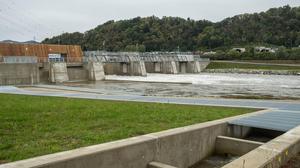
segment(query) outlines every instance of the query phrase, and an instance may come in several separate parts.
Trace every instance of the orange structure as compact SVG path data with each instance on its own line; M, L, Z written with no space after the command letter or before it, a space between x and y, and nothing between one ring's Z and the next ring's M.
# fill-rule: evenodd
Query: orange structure
M76 45L63 45L41 44L28 44L8 43L0 43L0 56L35 56L37 57L39 62L48 62L53 56L57 56L58 57L62 60L66 62L82 62L83 53L80 46Z

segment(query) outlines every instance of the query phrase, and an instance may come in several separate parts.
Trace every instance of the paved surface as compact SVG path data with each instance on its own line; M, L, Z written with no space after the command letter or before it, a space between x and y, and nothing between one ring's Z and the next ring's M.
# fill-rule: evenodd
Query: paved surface
M282 101L260 100L251 100L229 99L196 98L160 97L145 96L131 95L105 95L100 93L94 89L83 88L63 86L49 85L38 85L33 87L37 90L32 90L24 88L18 88L11 86L6 86L0 87L0 93L21 94L27 95L50 96L63 97L92 99L113 100L130 101L147 102L170 103L181 104L204 105L222 106L241 107L256 108L269 109L270 112L263 114L259 114L250 118L245 118L238 120L230 122L233 124L248 126L259 128L269 129L281 131L287 131L299 125L300 125L300 102L294 101Z

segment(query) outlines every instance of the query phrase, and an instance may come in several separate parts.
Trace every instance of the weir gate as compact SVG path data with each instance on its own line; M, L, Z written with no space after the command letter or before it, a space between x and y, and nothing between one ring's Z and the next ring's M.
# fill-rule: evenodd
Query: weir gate
M159 52L144 53L126 52L114 52L92 51L83 52L86 60L94 62L94 61L103 63L105 74L129 75L146 76L147 73L162 73L167 74L190 73L200 73L209 64L209 60L201 58L199 55L194 55L191 53Z

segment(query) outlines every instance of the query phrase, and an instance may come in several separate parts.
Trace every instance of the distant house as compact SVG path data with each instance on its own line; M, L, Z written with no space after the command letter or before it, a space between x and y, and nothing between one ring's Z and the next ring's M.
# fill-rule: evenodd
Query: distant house
M210 52L204 52L203 55L207 56L216 54L216 52L212 51L208 51Z
M255 47L255 51L258 52L262 52L275 53L276 51L276 49L264 47L262 46L260 47Z
M246 48L233 48L232 50L240 53L244 53L246 50Z

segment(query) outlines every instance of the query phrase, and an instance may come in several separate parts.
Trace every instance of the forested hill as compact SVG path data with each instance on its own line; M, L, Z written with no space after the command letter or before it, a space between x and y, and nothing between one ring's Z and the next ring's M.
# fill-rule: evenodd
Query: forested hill
M143 51L172 51L180 49L180 51L192 51L207 48L228 47L234 45L243 45L261 43L290 47L300 46L300 7L295 7L285 6L278 8L272 8L265 12L250 14L244 14L235 16L216 23L204 20L197 21L189 19L185 19L176 17L167 17L159 18L154 16L143 18L138 17L128 20L114 21L110 21L84 33L74 32L76 33L65 33L59 36L44 40L43 43L58 44L80 44L84 50L95 50L122 51L132 51L136 50Z

